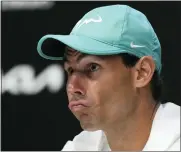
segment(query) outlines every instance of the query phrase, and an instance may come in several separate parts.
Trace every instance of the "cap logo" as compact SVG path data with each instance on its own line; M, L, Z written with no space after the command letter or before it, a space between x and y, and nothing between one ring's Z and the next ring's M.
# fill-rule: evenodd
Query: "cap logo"
M135 45L132 41L130 44L131 49L132 48L141 48L146 46L139 45Z
M87 24L91 22L97 23L102 22L102 18L98 15L96 16L99 18L92 18L86 19L82 21L83 20L78 21L76 25L75 24L76 29L80 28L82 25Z

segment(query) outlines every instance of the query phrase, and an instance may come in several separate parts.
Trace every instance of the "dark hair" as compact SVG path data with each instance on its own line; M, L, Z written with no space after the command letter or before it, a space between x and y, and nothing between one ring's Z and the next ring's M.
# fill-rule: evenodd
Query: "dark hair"
M159 72L155 71L152 78L151 83L151 87L152 95L155 101L160 102L159 100L160 100L162 92L162 81L161 76L157 73ZM124 54L119 54L119 57L120 55L122 59L125 66L127 67L131 67L135 66L135 65L139 60L139 58L133 55L128 54L126 53L122 53Z

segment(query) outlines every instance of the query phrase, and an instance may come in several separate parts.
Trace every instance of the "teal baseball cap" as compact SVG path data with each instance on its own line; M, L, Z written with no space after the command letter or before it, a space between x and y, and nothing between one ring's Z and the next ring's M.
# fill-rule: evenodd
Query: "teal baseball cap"
M67 46L83 53L93 55L114 55L123 53L127 53L136 56L140 58L144 56L152 56L156 66L156 70L160 73L161 69L161 46L158 38L152 26L145 15L141 12L129 6L125 5L110 5L96 8L90 11L83 16L76 24L73 28L69 35L59 35L49 34L42 37L39 41L37 47L38 52L43 58L53 60L63 60L64 54L65 49L59 46Z

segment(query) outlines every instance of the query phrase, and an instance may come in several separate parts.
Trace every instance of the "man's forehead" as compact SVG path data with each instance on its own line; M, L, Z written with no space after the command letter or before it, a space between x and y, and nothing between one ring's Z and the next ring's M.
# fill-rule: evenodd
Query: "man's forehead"
M79 58L83 58L83 57L87 55L85 54L80 52L74 49L67 46L66 45L64 57L64 62L69 62L69 59L73 57L74 59L79 60Z
M101 56L93 55L82 53L74 49L67 46L66 45L64 57L64 62L69 62L71 58L72 59L73 58L78 62L85 57L94 57L94 60L96 58L97 59L101 59L102 60L106 58L108 56Z
M70 56L68 55L72 56L76 56L78 54L82 54L80 52L74 49L67 46L66 45L65 52L65 56Z

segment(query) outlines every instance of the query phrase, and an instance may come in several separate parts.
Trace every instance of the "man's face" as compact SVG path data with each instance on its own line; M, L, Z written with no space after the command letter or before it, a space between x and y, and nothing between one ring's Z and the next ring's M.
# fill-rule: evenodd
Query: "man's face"
M72 49L68 48L66 54L66 60L64 66L65 69L68 74L67 88L67 92L69 103L69 107L72 112L75 116L80 122L81 126L84 130L94 131L95 130L103 129L110 126L115 124L119 121L124 122L129 115L134 111L135 105L134 101L135 97L135 91L132 70L126 67L119 56L95 56L82 54Z

